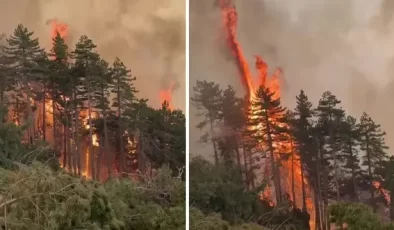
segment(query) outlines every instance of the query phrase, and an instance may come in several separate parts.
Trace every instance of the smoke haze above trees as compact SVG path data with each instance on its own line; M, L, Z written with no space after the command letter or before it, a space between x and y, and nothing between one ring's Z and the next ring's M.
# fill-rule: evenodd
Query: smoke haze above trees
M394 20L388 11L393 8L388 1L342 1L336 0L328 2L323 0L315 1L303 0L296 3L288 4L283 0L258 0L248 1L234 0L239 14L238 36L250 64L253 64L253 55L260 54L271 68L268 70L272 73L275 67L283 67L285 82L283 88L282 97L286 106L293 108L295 103L294 96L303 88L311 100L315 104L324 90L331 90L342 102L347 111L357 117L361 116L362 111L366 111L379 123L386 128L388 146L394 146L394 130L390 130L390 122L394 109L386 106L390 101L392 95L391 90L394 86L393 69L394 45L392 41L394 37ZM212 80L220 84L224 87L228 84L233 85L239 93L244 93L236 67L226 46L221 27L221 12L215 5L215 1L203 1L191 0L190 5L191 12L190 17L191 32L190 51L191 60L190 73L191 88L197 80ZM196 142L201 134L194 131L191 135L191 151L197 148ZM199 120L194 117L195 112L192 107L191 127L195 125ZM385 113L380 112L384 109Z
M90 0L85 1L65 0L48 1L44 0L31 1L17 0L0 0L0 31L11 35L17 24L21 23L35 32L36 36L40 38L40 43L47 48L51 45L51 26L47 24L47 20L56 19L69 25L71 47L75 44L81 35L85 34L92 38L98 46L98 52L107 60L114 60L115 56L119 56L138 78L136 85L141 91L141 97L148 98L152 107L160 107L159 93L160 89L168 87L173 80L179 85L172 95L175 107L184 110L185 106L185 49L184 45L185 33L185 4L183 0L158 1L152 0L135 0L131 1L123 0L117 0L101 2ZM149 90L143 89L149 84Z

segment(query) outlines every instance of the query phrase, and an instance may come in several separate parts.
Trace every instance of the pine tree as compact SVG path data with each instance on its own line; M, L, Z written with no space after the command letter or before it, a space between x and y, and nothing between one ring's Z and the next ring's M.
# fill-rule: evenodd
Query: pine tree
M375 171L379 169L384 161L387 160L388 155L387 155L386 151L388 148L385 143L385 138L386 133L382 131L380 125L375 123L369 115L364 112L360 120L361 149L365 154L362 159L363 160L362 164L367 167L367 172L371 198L371 204L376 212L376 205L373 182L377 179L376 176Z
M297 150L300 155L301 174L302 182L302 193L303 211L306 212L306 199L305 184L304 182L306 178L305 175L305 170L309 171L309 175L316 175L312 172L315 172L314 164L313 160L315 153L315 149L312 130L313 126L312 122L313 114L312 104L302 89L299 94L296 98L297 105L294 111L294 119L292 123L293 128L293 132L295 139ZM314 180L316 189L318 189L316 181L316 178L310 178Z
M6 97L5 93L6 93L8 87L7 87L9 79L7 72L7 66L8 64L5 56L3 52L4 46L5 36L2 34L0 34L0 104L5 104L6 102ZM0 122L4 122L6 121L6 117L3 118L5 119L0 119Z
M360 132L356 118L351 116L347 116L345 121L343 123L341 138L343 140L341 144L342 154L344 161L344 168L346 173L350 174L351 182L351 190L349 195L357 200L358 200L358 193L357 188L361 174L360 161L358 155L359 155L358 146L359 148Z
M388 203L390 210L390 220L393 221L394 219L394 168L394 158L392 155L388 160L384 162L382 169L379 170L379 173L383 181L383 188L389 191L389 194L385 193L384 192L383 196L387 196L389 197L384 197L389 204Z
M112 73L112 87L111 92L115 95L112 102L112 107L116 108L118 121L117 122L117 151L118 153L116 159L117 163L119 163L121 170L125 171L125 159L123 137L125 131L122 127L126 125L125 121L123 119L125 111L130 111L139 103L136 96L138 92L135 87L133 82L137 79L130 74L131 70L129 70L119 58L116 58L111 69ZM144 103L144 100L139 102Z
M184 165L185 160L186 160L185 156L186 152L185 153L186 143L186 121L184 113L180 110L167 110L168 119L163 120L170 125L168 127L165 131L169 135L168 150L169 148L167 159L168 157L169 167L174 171L179 171Z
M93 121L92 100L92 94L98 89L96 88L98 80L97 77L97 68L100 58L98 54L95 50L96 46L91 39L84 35L79 40L72 54L75 60L74 73L78 76L80 80L81 86L79 93L74 94L75 98L83 107L86 101L87 105L88 118L89 134L89 145L91 173L92 176L96 175L95 159L95 155L93 145L93 126L92 119ZM79 128L79 109L77 104L75 114L76 127ZM80 156L76 159L80 161ZM78 166L81 164L78 162Z
M242 99L237 98L235 90L229 85L223 92L223 97L221 106L220 117L223 121L224 130L225 136L222 148L224 151L228 151L231 159L235 158L238 166L241 170L241 157L239 141L241 137L241 132L245 124L245 119L244 104Z
M108 162L108 174L110 177L112 173L111 169L113 160L109 150L108 121L108 117L111 113L110 106L110 94L111 74L108 63L104 60L100 60L97 67L98 72L97 73L97 89L92 95L92 101L93 106L100 114L100 116L103 120L103 137L104 151L106 162ZM96 179L99 178L101 166L102 157L101 150L98 155L97 164L96 166L97 170L95 177Z
M250 130L255 130L253 137L263 146L263 151L268 153L271 166L271 171L275 189L277 204L282 200L282 196L280 176L280 167L283 154L280 143L286 130L283 128L287 126L285 123L286 119L285 113L287 109L281 106L280 98L276 99L274 98L275 92L271 92L268 87L260 86L251 102L251 107L253 110L251 114L249 114L250 119L248 120L247 125Z
M202 129L208 125L209 125L209 129L211 134L211 140L213 145L215 164L218 165L219 161L217 146L217 141L214 133L214 129L215 123L219 120L220 116L220 106L222 98L222 92L218 84L216 84L213 82L201 81L197 81L197 85L193 87L193 96L190 100L198 111L197 115L205 119L197 125L196 128ZM204 135L202 139L206 139L208 135Z
M297 150L297 143L295 137L295 129L294 125L296 120L295 117L295 113L289 110L286 111L286 115L287 123L290 125L287 127L285 127L286 133L286 135L284 135L283 142L290 146L289 151L289 155L291 163L291 167L290 171L291 177L291 195L292 193L291 199L293 206L294 209L298 208L297 207L296 199L295 182L295 175L297 163L295 162L299 162L300 166L301 174L301 183L303 203L303 210L306 211L305 198L305 191L303 167L302 163L301 156L297 156L298 151Z
M35 73L39 72L39 67L37 60L43 55L43 49L40 48L38 38L33 38L34 32L30 32L27 28L20 24L19 24L14 31L13 35L6 39L7 43L3 50L8 68L8 75L13 76L12 81L12 90L16 93L14 102L16 107L15 110L17 114L15 115L19 118L19 111L20 101L23 101L26 108L27 122L29 124L28 135L29 142L33 145L34 138L34 121L33 106L30 100L35 100L33 91L35 82L37 77Z
M48 99L52 101L51 105L52 107L52 114L53 142L55 149L60 150L56 147L61 145L63 141L63 166L72 169L72 157L73 151L71 151L70 141L72 137L71 132L71 124L72 119L71 115L72 105L72 94L74 89L77 85L73 84L74 80L71 76L69 59L72 57L68 50L68 47L65 43L64 39L58 33L57 36L52 39L52 47L48 55L50 61L48 69L49 69L48 77L45 83ZM60 137L61 131L63 128L63 138Z
M339 150L339 134L340 126L345 116L344 110L337 106L342 102L337 99L335 95L328 91L324 92L316 110L319 121L319 126L321 129L323 135L327 141L327 145L329 149L329 154L322 154L323 158L329 159L333 160L334 179L336 195L336 200L339 201L340 200L339 181L339 165L341 161ZM325 202L327 202L328 196L328 176L329 172L328 172L326 167L324 167L324 173L323 177L325 188L324 186Z

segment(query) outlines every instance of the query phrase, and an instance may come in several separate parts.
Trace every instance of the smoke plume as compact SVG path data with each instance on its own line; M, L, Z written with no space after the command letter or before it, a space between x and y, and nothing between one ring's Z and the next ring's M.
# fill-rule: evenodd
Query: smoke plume
M159 90L168 88L174 82L181 87L173 92L174 104L177 108L185 110L185 0L168 0L164 1L150 0L108 0L104 1L90 0L37 0L33 1L19 0L0 0L0 32L11 34L19 22L35 32L35 36L39 37L41 45L48 48L51 43L50 26L47 21L55 20L65 23L69 26L69 40L73 47L81 35L87 34L98 46L98 51L107 61L112 62L116 56L120 57L131 70L133 75L137 77L136 86L140 91L139 96L150 99L150 104L155 107L160 106Z
M295 104L295 97L302 88L316 106L324 90L331 90L342 102L342 106L349 114L359 118L364 110L375 120L382 125L383 130L387 132L387 144L394 148L394 128L391 121L394 116L394 108L391 104L391 100L394 96L394 24L393 16L394 4L392 0L345 0L300 0L296 1L280 0L234 0L239 17L238 36L249 62L253 67L254 55L259 54L266 60L271 72L277 67L283 67L285 82L281 96L286 106L293 108ZM221 26L221 14L214 0L205 1L191 0L190 28L191 32L190 39L190 91L197 80L213 80L225 87L228 83L233 85L241 95L245 93L240 82L236 66L229 56L225 46ZM202 133L194 131L191 135L191 151L195 152L197 148L200 153L204 153L203 147L195 143ZM192 126L200 120L194 116L189 119ZM192 108L191 115L197 113Z

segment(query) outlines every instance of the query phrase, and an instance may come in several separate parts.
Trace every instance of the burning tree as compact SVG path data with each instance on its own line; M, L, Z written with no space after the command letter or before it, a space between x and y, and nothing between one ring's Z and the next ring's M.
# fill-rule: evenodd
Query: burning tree
M365 152L363 164L367 167L367 179L369 183L369 187L371 198L370 202L374 209L375 212L377 208L375 198L375 190L374 181L380 179L376 177L376 172L382 167L382 163L388 160L388 156L386 152L388 148L385 143L384 136L387 134L381 130L380 125L376 124L369 115L364 112L360 120L361 148Z
M247 121L247 129L253 131L248 133L256 140L257 148L268 154L268 156L263 155L262 158L268 158L271 166L271 173L274 184L274 186L276 197L276 202L278 203L282 201L282 192L280 176L281 159L283 158L286 150L280 144L280 142L284 141L285 128L285 114L286 108L281 107L280 98L274 99L275 92L271 92L270 89L260 86L251 102L249 117L251 118Z
M56 157L60 158L61 167L73 174L99 180L121 174L125 176L131 175L151 174L165 162L176 172L184 167L185 145L185 138L185 123L184 114L179 110L169 108L165 102L163 108L155 109L148 106L146 99L139 99L134 84L135 78L118 57L111 65L100 56L93 41L87 35L82 35L72 51L67 44L68 32L68 25L56 21L52 23L52 46L47 54L39 45L38 38L34 38L34 33L27 30L23 25L19 25L12 36L5 41L4 54L0 59L0 81L6 83L7 87L1 87L2 103L10 109L6 121L12 120L17 126L27 125L23 140L28 146L44 141L51 146Z
M332 200L339 202L348 198L359 200L358 194L365 190L367 180L371 185L384 177L378 175L378 162L385 162L384 132L380 132L378 125L370 134L374 133L374 145L365 130L366 119L362 119L361 126L354 117L348 116L340 106L341 102L335 95L328 91L324 93L315 109L303 90L297 97L297 106L293 111L283 108L280 102L283 71L279 67L270 76L268 66L262 57L255 55L255 66L258 76L253 76L247 59L237 38L238 13L230 0L217 0L221 11L223 30L226 36L226 43L230 51L244 90L245 98L237 99L235 91L231 91L231 86L225 92L215 82L199 81L193 89L194 95L191 99L198 111L198 115L206 118L196 127L203 128L209 124L207 133L201 139L207 141L209 136L212 141L215 160L215 165L219 166L223 163L230 167L237 165L247 190L253 190L265 181L267 186L261 191L260 198L270 202L271 206L279 205L289 199L293 210L302 209L302 213L310 216L310 228L328 229L330 221L329 216L329 205ZM371 165L369 174L360 167L359 147L367 155L362 164ZM376 186L370 188L372 199L376 193ZM368 180L365 174L370 175Z

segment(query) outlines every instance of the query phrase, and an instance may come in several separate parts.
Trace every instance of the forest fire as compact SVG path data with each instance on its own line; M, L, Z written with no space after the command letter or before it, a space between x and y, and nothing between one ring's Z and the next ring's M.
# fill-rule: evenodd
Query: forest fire
M222 20L227 38L227 43L234 57L238 68L242 83L245 89L247 98L251 101L254 97L259 86L264 86L270 89L270 91L275 93L273 97L279 98L281 94L280 87L280 77L283 72L279 67L271 77L267 78L268 72L268 66L260 56L255 55L255 65L258 74L258 78L254 78L249 67L247 60L243 53L241 45L237 38L237 24L238 16L235 7L232 5L230 0L219 0L219 4L222 14ZM293 201L300 208L302 208L302 195L301 186L302 182L301 171L301 167L298 155L291 144L276 140L274 143L280 150L275 153L275 158L279 158L282 152L292 152L292 157L282 163L280 174L280 178L289 178L280 182L287 192L291 193L292 184L295 187L293 193L298 194ZM304 183L306 188L307 204L307 209L311 217L311 227L314 228L314 207L312 201L312 193L311 188L304 178ZM266 191L262 191L261 198L269 200L272 203L275 198L275 193L270 191L272 186L267 186ZM267 167L263 167L265 173L263 173L265 178L271 178L271 175L266 175L268 171ZM249 109L252 115L255 109L249 105ZM261 147L264 148L264 143L260 143ZM268 165L267 159L264 166ZM253 129L257 129L260 127L253 127Z
M173 81L169 84L168 88L160 90L159 95L162 104L165 100L168 103L170 111L174 109L174 106L172 102L172 94L175 88L175 82Z
M69 30L68 30L69 28L67 24L57 21L59 20L54 19L47 21L48 25L50 22L51 26L51 37L54 38L58 35L56 34L59 33L62 38L64 38L68 36Z
M84 166L82 169L81 175L85 176L87 178L92 178L91 172L89 171L90 167L91 155L92 154L89 145L90 141L94 147L99 147L98 139L97 134L92 134L92 140L86 140L86 144L83 158L84 162ZM66 24L55 19L47 21L51 24L51 36L52 40L55 39L58 34L64 39L69 35L69 26ZM54 108L52 100L45 100L46 116L50 122L47 123L53 124L53 116L54 112L53 108ZM79 113L83 118L82 122L85 130L89 130L90 127L88 121L88 116L87 111L83 110ZM64 161L64 156L61 156L59 160L61 167L65 168ZM96 114L92 112L91 117L92 119L96 118ZM61 154L64 155L65 153Z
M384 199L385 199L387 206L389 206L391 202L390 191L387 191L389 190L383 188L382 184L378 181L374 181L373 184L373 185L378 191L382 193Z

